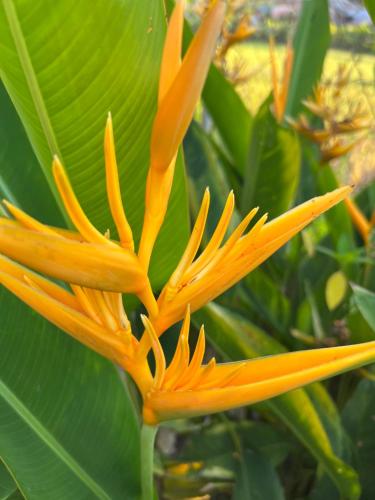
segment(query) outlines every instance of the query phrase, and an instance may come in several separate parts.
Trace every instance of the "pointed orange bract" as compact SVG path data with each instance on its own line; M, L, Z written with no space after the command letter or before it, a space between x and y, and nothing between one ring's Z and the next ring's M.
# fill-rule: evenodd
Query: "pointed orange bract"
M180 57L182 40L183 18L183 3L178 1L172 14L166 37L166 41L163 54L159 87L159 104L152 131L150 165L146 186L145 213L139 252L139 257L144 267L148 269L151 255L155 242L166 213L172 185L176 158L178 149L190 123L204 83L224 14L224 5L222 0L217 0L212 6L192 42L181 64Z
M187 311L174 357L167 368L161 345L155 332L152 333L152 347L156 362L156 369L152 386L144 401L143 416L145 422L152 426L164 420L199 416L258 402L284 393L310 383L344 372L375 360L375 341L362 344L342 347L328 348L286 353L245 361L217 364L213 357L207 364L202 364L204 352L204 330L201 331L192 359L186 346L184 356L182 346L187 344L190 313Z
M294 56L294 52L290 42L288 42L286 49L286 55L284 63L284 67L283 76L280 89L279 84L279 77L275 53L275 44L274 39L272 36L269 41L269 45L271 69L271 74L273 97L274 113L278 122L281 123L284 118L287 102L290 79L292 73Z
M365 244L368 245L370 238L371 232L375 224L375 219L373 215L374 222L373 220L368 220L359 208L355 202L351 198L347 197L344 201L350 216L354 224L361 236Z

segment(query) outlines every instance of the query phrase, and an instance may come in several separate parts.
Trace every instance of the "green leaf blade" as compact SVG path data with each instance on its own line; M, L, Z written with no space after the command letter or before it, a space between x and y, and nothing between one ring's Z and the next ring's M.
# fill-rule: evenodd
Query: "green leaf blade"
M3 310L0 340L0 346L3 357L0 375L0 400L1 410L0 433L0 454L22 490L29 499L66 498L124 498L136 498L139 493L140 458L139 453L139 424L134 407L115 368L109 363L77 343L38 316L2 289L0 298Z

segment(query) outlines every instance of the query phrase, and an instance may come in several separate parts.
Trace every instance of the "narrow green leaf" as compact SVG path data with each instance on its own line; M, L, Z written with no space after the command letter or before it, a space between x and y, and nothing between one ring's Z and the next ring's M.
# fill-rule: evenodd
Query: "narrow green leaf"
M103 148L104 127L108 111L112 111L124 205L136 239L140 236L143 215L145 182L149 159L150 128L155 111L159 68L166 23L162 3L158 0L129 0L101 2L93 8L90 1L63 0L57 3L52 0L37 0L31 5L21 0L3 0L0 5L0 75L21 119L40 164L52 190L56 194L51 175L52 154L58 154L67 169L79 199L92 222L103 232L109 228L116 235L106 199ZM166 279L179 259L187 238L188 218L183 166L181 160L178 164L167 218L158 240L152 264L152 275L155 287L159 287Z
M30 500L43 500L71 498L80 499L94 498L107 499L138 498L140 465L139 448L139 425L133 405L117 370L114 366L55 328L2 289L0 293L0 301L2 308L2 320L0 328L0 348L2 359L0 374L0 455L15 478L20 488Z
M31 147L21 122L10 99L1 81L0 84L0 197L4 198L23 209L33 216L42 215L45 222L52 225L60 225L64 223L61 213Z
M263 408L270 410L278 416L310 451L322 465L345 497L354 500L358 498L360 489L355 471L336 456L320 419L305 389L299 389L262 403ZM225 359L234 360L247 359L286 351L283 346L260 329L242 317L216 304L212 303L193 315L196 325L204 323L209 340Z
M354 299L357 306L362 315L375 333L375 293L357 285L351 284L354 295Z
M293 117L297 115L302 109L302 100L309 96L321 75L325 56L330 44L329 8L328 4L328 0L303 0L297 27L293 43L294 51L294 61L287 101L286 114Z
M199 209L205 189L209 186L210 192L210 207L207 224L208 234L206 234L206 238L212 235L231 189L230 185L215 149L210 138L198 124L194 122L191 126L184 141L184 145L185 159L189 182L189 191L190 205L195 219ZM229 226L232 230L240 221L239 215L235 213Z
M241 201L242 205L242 213L246 213L255 206L260 206L262 211L268 211L271 218L278 216L290 207L294 198L299 179L301 157L299 140L295 132L280 125L276 121L270 109L270 100L267 99L258 112L255 118L247 165L244 177L244 187Z
M234 88L225 78L215 66L211 66L203 92L203 97L204 103L213 120L228 151L235 167L239 174L243 175L245 171L248 157L248 151L253 121L252 117Z

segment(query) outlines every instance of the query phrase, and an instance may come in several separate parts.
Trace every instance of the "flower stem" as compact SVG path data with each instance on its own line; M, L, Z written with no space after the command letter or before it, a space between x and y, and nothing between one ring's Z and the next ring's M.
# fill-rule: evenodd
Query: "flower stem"
M143 423L141 431L141 478L142 500L152 500L154 497L153 474L154 452L154 448L155 438L157 430L157 426L150 426Z

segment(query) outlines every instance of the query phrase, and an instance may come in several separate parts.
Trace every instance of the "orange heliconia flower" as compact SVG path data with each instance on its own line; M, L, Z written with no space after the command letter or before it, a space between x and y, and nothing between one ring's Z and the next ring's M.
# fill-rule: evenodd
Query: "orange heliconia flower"
M346 197L352 189L347 186L308 201L271 221L264 215L248 230L258 211L254 207L226 240L226 234L234 208L234 194L230 193L220 219L210 241L199 254L210 201L209 190L205 192L200 210L189 241L178 265L157 299L152 291L148 275L149 263L155 241L165 216L173 178L174 164L178 148L190 122L206 76L224 14L224 3L220 0L213 3L182 62L180 56L183 19L183 3L178 2L170 20L163 56L159 89L159 103L152 131L150 167L148 175L144 221L139 249L135 251L132 233L124 210L119 183L111 116L107 120L104 143L107 190L109 205L120 238L119 242L112 241L108 234L101 234L89 221L76 198L62 165L56 156L53 161L53 172L56 184L67 212L77 232L45 226L8 202L4 204L14 219L0 218L0 282L15 295L50 321L78 340L124 368L133 378L143 397L143 417L145 422L152 425L167 419L211 413L259 401L375 360L375 342L351 346L290 353L234 363L217 364L214 358L204 364L205 336L203 326L191 357L189 349L190 314L222 293L259 265L319 215ZM143 303L148 313L142 317L145 330L139 341L134 335L123 305L122 293L134 293ZM169 326L183 320L179 341L172 362L167 366L159 338ZM69 291L41 276L35 271L68 282ZM146 359L151 348L154 354L156 367L153 374Z

